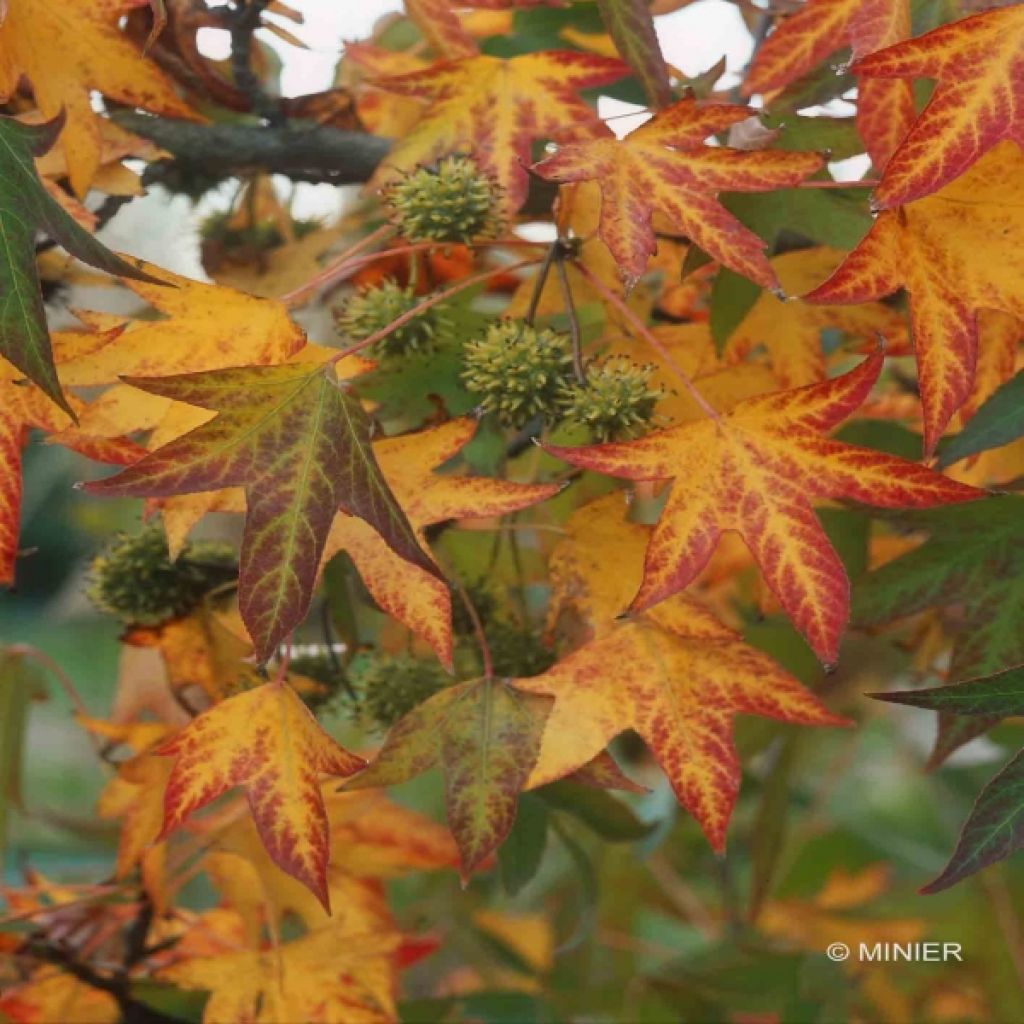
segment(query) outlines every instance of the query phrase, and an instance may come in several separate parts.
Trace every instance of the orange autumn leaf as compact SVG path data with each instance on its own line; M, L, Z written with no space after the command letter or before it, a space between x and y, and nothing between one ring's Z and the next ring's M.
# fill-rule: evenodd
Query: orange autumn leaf
M707 564L724 529L738 531L755 557L767 584L822 662L834 664L849 611L849 584L844 568L813 513L812 498L843 498L887 508L924 507L976 499L984 493L913 463L876 451L826 439L822 434L848 417L864 402L882 369L883 357L880 351L838 378L800 388L747 399L725 415L663 430L636 441L577 447L546 446L551 453L582 468L635 480L674 480L673 487L647 550L644 580L629 609L640 612L688 585Z
M1024 155L1013 143L1004 143L983 158L963 176L939 192L894 211L883 211L863 240L824 283L803 297L805 302L844 305L874 301L903 287L910 296L910 317L923 407L925 450L932 453L954 412L964 404L971 392L978 355L978 315L981 310L998 310L1020 319L1024 313L1024 205L1006 199L1016 194L1024 172Z
M274 300L258 298L231 288L198 282L130 257L129 261L162 284L124 280L126 285L161 315L161 319L132 319L119 315L77 311L80 320L97 330L125 327L119 337L100 351L68 362L63 373L65 383L74 387L110 384L125 376L157 376L247 365L260 365L282 362L300 350L306 343L305 332L291 320L285 307Z
M671 632L647 618L615 625L538 676L513 681L519 689L556 698L529 786L541 785L566 776L602 750L617 735L632 728L646 741L681 803L694 815L714 849L723 850L727 825L738 792L741 770L730 732L735 714L755 714L804 725L839 725L846 721L833 715L806 689L764 654L749 646L705 610L691 602L688 624L680 602Z
M201 955L182 960L158 972L158 977L180 988L209 991L210 995L203 1012L203 1024L274 1024L296 1020L315 1024L392 1024L397 1020L393 995L397 979L397 955L402 937L393 930L354 931L342 917L337 924L316 930L280 946Z
M0 24L0 100L6 102L17 91L22 75L27 78L44 119L51 119L64 110L68 119L59 141L67 157L71 184L77 195L84 196L99 165L103 148L101 124L89 98L93 90L121 103L171 117L192 118L197 117L176 94L171 80L152 62L141 55L135 45L118 30L119 19L148 0L64 0L60 3L37 3L32 0L7 0Z
M905 39L911 34L909 0L807 0L792 13L784 17L756 52L742 88L743 95L773 92L787 86L812 70L831 54L849 44L856 59ZM913 95L909 83L871 80L858 83L857 126L876 167L883 167L914 119Z
M826 375L825 359L821 343L821 331L827 328L842 331L858 339L874 342L878 335L898 343L904 333L904 316L880 303L822 308L795 299L783 300L768 292L762 292L748 314L729 337L724 354L727 364L742 364L754 350L763 347L779 383L784 387L796 387L824 379ZM826 246L787 252L772 259L771 264L787 296L800 296L841 263L844 253Z
M0 358L0 586L14 583L21 512L22 490L22 452L33 429L44 431L55 441L96 461L117 465L128 465L143 453L139 446L124 438L97 436L85 428L73 426L71 417L36 386L24 380L24 375L4 360ZM64 355L109 344L116 332L91 336L57 335L54 339L57 360L63 376ZM78 414L83 408L83 403L74 396L69 396L70 409Z
M558 493L559 484L524 484L484 477L437 473L435 469L453 458L472 438L478 423L466 417L419 433L376 441L373 447L383 474L424 546L426 527L451 520L498 516L530 506ZM375 601L387 612L429 643L443 663L450 666L452 655L451 598L448 584L396 555L369 524L339 511L328 534L323 559L324 563L343 549L349 554Z
M484 55L437 63L424 70L378 79L373 84L399 95L423 98L427 104L418 122L397 143L370 182L378 187L419 165L428 164L449 153L471 152L474 160L502 186L504 211L509 217L519 209L526 197L531 144L543 138L593 138L607 132L592 109L577 94L577 90L607 84L624 76L629 71L622 61L570 51L550 51L530 53L505 59Z
M619 264L619 273L629 287L643 274L657 247L652 217L658 212L675 231L686 235L717 261L769 289L779 286L764 254L765 243L726 211L715 198L720 191L761 192L795 185L822 166L824 159L819 154L775 151L744 151L704 145L707 137L755 115L751 109L738 105L704 104L686 98L664 110L621 140L601 137L561 145L557 153L536 165L534 171L550 181L567 182L598 180L602 197L599 234Z
M269 855L282 870L304 883L329 910L326 874L329 853L328 822L319 788L319 774L350 775L362 768L365 762L338 745L324 732L287 682L272 682L222 701L194 719L186 728L156 750L159 754L175 758L165 795L162 835L166 836L191 814L234 786L244 787L253 819Z
M1024 5L1012 4L944 25L921 36L883 49L854 63L852 71L869 80L929 78L937 81L929 102L900 143L888 164L872 202L883 210L917 200L942 188L967 170L995 145L1005 140L1024 145Z
M540 676L514 681L518 689L555 698L530 786L541 785L567 775L595 756L618 734L631 727L647 742L682 804L695 816L715 850L723 849L728 820L738 792L741 772L731 737L733 715L745 712L812 726L844 724L768 656L748 646L689 595L675 595L629 622L618 621L618 613L639 582L651 528L626 521L624 497L616 492L577 509L567 524L567 534L551 556L552 604L549 623L563 633L585 638L585 643ZM614 571L609 571L610 552L614 552Z

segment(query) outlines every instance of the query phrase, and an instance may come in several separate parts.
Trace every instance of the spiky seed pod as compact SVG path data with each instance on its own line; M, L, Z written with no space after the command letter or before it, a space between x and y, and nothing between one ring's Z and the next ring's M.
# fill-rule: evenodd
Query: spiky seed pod
M543 644L537 633L511 622L496 620L486 624L485 631L491 655L494 672L497 676L523 678L540 674L552 666L556 660L555 652Z
M357 656L350 665L349 677L356 691L360 708L367 718L382 728L387 729L428 698L453 682L440 664L404 654L393 655L375 652Z
M468 342L464 349L462 378L468 390L479 398L481 409L496 412L502 422L509 426L520 427L538 414L550 418L557 414L560 394L572 363L569 336L547 329L539 330L519 320L501 320L491 325L483 338Z
M338 330L347 337L357 341L367 338L381 330L412 309L422 301L422 297L416 295L412 287L403 287L390 278L378 285L364 289L352 295L334 314ZM388 334L372 348L381 356L400 356L413 352L431 351L451 325L443 302L424 311Z
M237 559L233 548L226 544L203 542L187 544L175 562L170 561L165 535L160 527L150 526L135 535L120 535L91 563L87 596L97 608L133 625L153 626L187 613L197 606L210 591L233 578L237 573Z
M463 156L452 155L442 158L435 167L419 167L385 189L382 198L391 211L393 221L402 236L414 242L464 243L476 238L496 237L504 226L499 212L502 189L496 181L481 171L473 161Z
M649 384L655 368L652 364L638 364L625 356L612 356L588 366L585 387L576 381L566 382L560 393L560 401L566 421L586 427L598 441L635 438L647 433L655 425L655 407L666 394L665 389Z

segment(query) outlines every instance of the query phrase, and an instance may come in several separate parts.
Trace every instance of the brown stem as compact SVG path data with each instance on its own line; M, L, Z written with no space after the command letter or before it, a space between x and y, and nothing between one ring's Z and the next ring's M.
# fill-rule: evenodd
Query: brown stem
M577 260L574 265L588 283L608 302L615 306L637 333L661 358L671 373L677 378L707 417L717 421L721 418L718 412L713 408L699 391L692 380L677 364L669 352L630 308L627 303L612 291L583 264Z
M581 387L586 387L586 375L582 357L581 331L563 254L560 250L556 260L555 266L562 295L569 321L569 329L571 341L574 374Z

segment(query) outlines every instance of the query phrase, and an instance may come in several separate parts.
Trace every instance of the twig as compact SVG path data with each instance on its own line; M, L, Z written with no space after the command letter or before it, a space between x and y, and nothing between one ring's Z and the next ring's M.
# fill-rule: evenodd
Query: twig
M471 622L480 650L483 667L484 678L489 682L494 677L492 656L481 619L466 590L461 581L455 573L448 572L452 584L458 593Z
M586 375L582 357L581 331L567 271L565 265L564 254L561 247L556 257L555 267L569 322L569 329L572 349L573 369L578 383L582 386L586 387Z
M253 70L251 61L255 30L260 27L263 12L269 4L269 0L236 0L237 6L232 14L230 31L231 45L231 66L234 83L249 101L252 111L271 125L283 124L283 118L279 107L266 93L259 78Z
M435 305L468 288L504 273L509 273L535 264L536 260L525 260L510 265L497 267L464 279L447 289L428 297L384 327L351 346L338 351L328 360L326 365L333 365L348 356L356 353L378 342L391 333Z
M26 644L15 644L8 648L9 653L22 656L35 661L53 676L67 695L79 714L88 717L89 713L87 708L70 679L57 662L49 655L39 649Z
M532 326L537 312L542 295L552 264L556 259L560 244L557 240L548 247L538 272L528 307L523 318L525 323Z
M354 257L370 246L389 237L395 230L390 223L386 223L360 239L338 256L326 267L301 285L280 297L279 301L293 307L301 304L309 298L314 290L334 283L341 271L349 269L350 261L356 266L382 258L389 254L393 254L394 250L372 253L357 261L352 261Z
M573 264L588 283L608 302L615 306L637 333L661 358L671 373L678 379L706 416L714 420L720 420L720 416L699 391L691 379L678 365L669 352L629 307L627 303L612 291L581 262L577 261Z

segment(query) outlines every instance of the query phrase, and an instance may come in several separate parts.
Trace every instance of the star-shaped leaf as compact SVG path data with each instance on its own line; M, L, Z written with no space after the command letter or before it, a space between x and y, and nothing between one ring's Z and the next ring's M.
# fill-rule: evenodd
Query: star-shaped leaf
M462 874L464 879L504 841L515 820L518 797L537 759L543 728L551 703L549 699L516 692L501 680L482 679L446 688L419 705L392 728L372 765L346 784L347 790L394 785L409 780L439 763L443 769L447 820L460 852Z
M932 452L954 412L964 404L971 391L978 355L978 315L981 310L998 310L1024 320L1024 203L1017 200L1024 175L1024 154L1012 143L1002 143L963 176L934 195L880 215L868 234L824 283L803 297L808 303L847 304L873 301L904 287L910 296L911 324L924 412L926 452Z
M742 106L702 103L686 98L663 111L621 140L600 138L566 144L534 168L542 177L558 182L599 181L602 197L599 234L617 261L627 286L639 279L657 248L652 218L659 213L674 230L685 235L714 259L770 289L779 286L764 254L765 243L736 220L715 198L719 191L757 192L795 185L823 165L820 154L777 151L743 151L704 145L707 137L755 115L751 109Z
M372 182L380 185L409 170L452 152L468 152L505 189L504 202L508 216L518 211L526 196L531 143L542 139L601 136L608 132L593 110L577 94L577 90L608 84L628 74L628 67L617 59L569 51L544 51L504 59L483 55L438 63L424 70L375 80L374 84L390 92L426 99L429 104L416 126L398 141Z
M937 80L930 101L910 129L891 158L872 201L883 209L912 202L949 184L1000 141L1009 140L1024 145L1024 5L1011 4L947 24L918 37L883 49L854 63L851 70L866 80L929 78Z
M247 510L240 565L239 600L241 613L261 662L270 658L279 643L300 623L308 609L328 531L339 506L372 524L384 540L406 560L436 574L436 566L422 550L412 528L379 469L370 442L370 421L358 402L341 389L330 365L294 363L265 367L246 367L156 378L128 378L128 383L147 392L217 412L217 416L165 445L116 476L86 485L88 492L110 495L161 497L245 486Z
M779 90L816 68L830 55L847 46L851 48L855 57L862 57L910 36L910 6L907 0L807 0L793 13L782 18L757 51L748 71L742 90L745 96ZM858 83L857 125L876 167L882 167L901 140L914 118L913 94L908 82L867 81Z
M268 854L281 869L306 885L329 911L327 868L329 853L329 825L319 786L319 774L352 775L366 763L337 744L322 729L286 681L270 683L226 699L199 715L178 734L156 749L156 753L175 758L164 795L163 837L181 824L191 814L234 786L244 787L252 817Z
M844 568L816 518L811 503L813 498L843 498L887 508L923 507L975 499L984 493L918 465L886 454L824 438L821 434L849 416L866 399L882 368L883 354L877 353L850 372L822 383L745 400L726 414L657 432L635 441L571 448L550 446L548 450L576 466L635 480L674 480L672 488L647 550L644 580L629 609L640 612L688 585L708 562L724 529L741 534L782 607L824 663L834 663L848 614L849 586Z
M750 647L693 598L678 593L627 623L617 621L617 614L639 583L651 528L627 521L624 495L615 492L579 508L571 517L551 559L552 594L550 624L562 636L586 641L541 676L515 681L516 688L556 698L529 786L543 785L578 769L625 729L634 728L651 748L681 803L694 815L717 851L723 849L727 824L740 783L740 765L731 737L733 715L746 712L803 724L843 724L810 693L766 655Z

